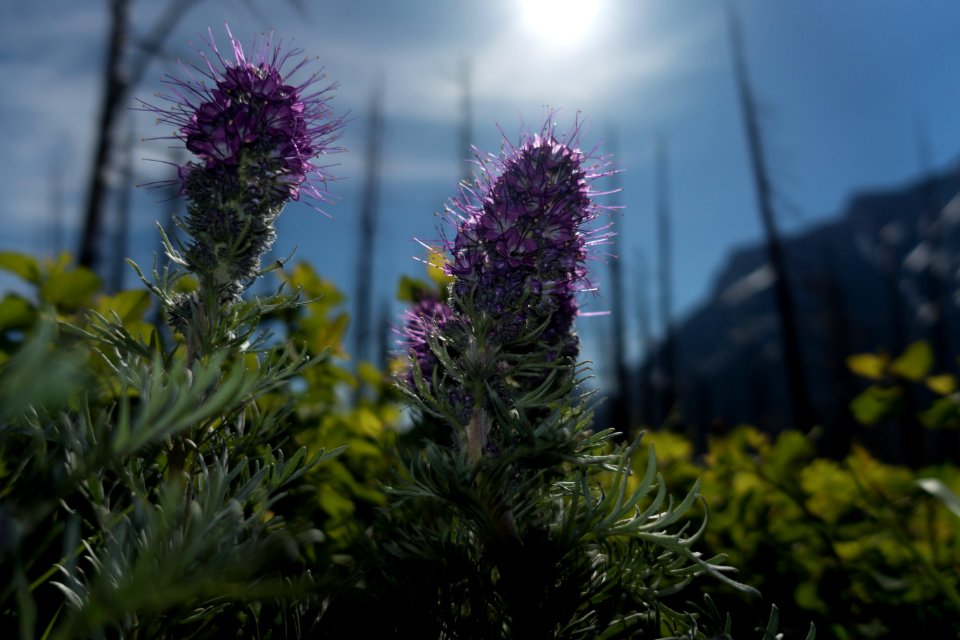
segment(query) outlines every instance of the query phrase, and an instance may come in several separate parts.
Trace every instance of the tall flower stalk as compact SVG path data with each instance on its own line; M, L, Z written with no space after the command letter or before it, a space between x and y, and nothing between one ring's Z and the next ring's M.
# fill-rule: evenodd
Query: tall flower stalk
M320 360L283 341L268 340L259 323L266 313L299 307L299 291L244 301L241 294L263 272L259 263L275 237L274 223L287 202L301 198L325 201L326 172L316 159L328 152L342 121L330 112L328 88L315 90L320 74L294 81L306 62L288 65L293 54L265 39L256 41L249 55L231 35L232 57L222 57L210 35L210 55L189 80L167 78L169 107L149 106L196 157L180 167L179 181L188 204L179 227L189 235L185 242L163 238L172 266L144 281L158 299L177 335L173 345L139 319L150 303L141 292L126 292L98 303L111 317L91 311L58 326L63 339L47 326L18 366L25 373L65 371L44 361L51 342L84 359L71 365L72 379L91 382L54 405L17 406L0 400L0 460L19 460L0 505L4 550L19 558L15 567L0 561L0 570L15 590L1 592L0 624L19 619L20 637L252 637L315 621L320 585L305 569L308 548L319 545L324 536L280 499L303 485L305 474L334 453L293 446L296 424L289 419L293 382ZM0 368L0 387L17 373ZM191 274L199 284L193 291L181 277Z
M453 279L442 314L421 305L409 311L419 322L407 322L408 344L414 353L411 375L414 395L433 412L459 421L464 448L475 462L486 449L497 450L516 435L493 418L499 407L518 414L517 406L524 409L524 418L533 419L574 388L579 342L573 322L579 312L578 295L591 290L586 267L589 247L608 241L609 231L590 227L601 208L594 201L593 179L609 174L602 160L578 149L579 125L565 136L559 136L549 122L537 133L525 134L517 146L507 142L501 156L478 157L479 172L473 184L464 183L446 211L457 235L446 243L450 255L445 269Z
M594 291L587 269L591 247L608 241L610 230L595 225L600 209L592 181L610 173L605 159L580 149L580 124L562 136L549 121L539 132L523 135L518 144L506 143L500 156L479 156L475 182L463 184L447 210L456 235L446 243L449 290L409 311L404 330L410 370L403 383L410 398L422 411L423 448L409 457L406 474L391 487L395 506L379 529L383 555L375 582L386 585L377 604L389 622L375 629L382 633L458 638L658 637L666 628L680 637L705 638L705 633L722 633L722 618L703 619L669 599L699 574L709 574L740 589L751 589L732 580L719 558L703 558L691 548L704 529L690 530L683 521L700 496L696 486L678 504L668 500L651 448L634 477L632 457L638 445L613 446L614 430L593 431L588 395L579 389L588 370L579 361L579 340L574 328L582 295Z
M169 106L161 107L144 103L144 109L158 113L158 123L175 126L172 138L182 141L197 158L179 167L180 188L187 201L187 214L179 224L191 239L171 256L199 278L198 293L180 296L168 306L173 325L187 336L211 336L222 306L238 301L242 292L260 273L261 258L275 242L275 221L289 201L304 198L318 202L328 201L326 166L316 159L338 150L332 146L344 121L334 115L329 103L334 85L321 86L322 72L318 71L301 80L293 79L310 60L291 61L303 52L297 49L285 51L269 37L256 40L248 53L229 31L231 56L222 56L210 32L210 56L202 54L204 65L190 67L192 78L165 77L169 92L159 95Z

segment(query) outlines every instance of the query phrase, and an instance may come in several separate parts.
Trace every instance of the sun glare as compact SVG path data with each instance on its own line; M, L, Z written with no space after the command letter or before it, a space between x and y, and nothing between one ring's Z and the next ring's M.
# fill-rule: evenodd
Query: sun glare
M551 46L566 47L580 43L589 32L599 9L599 0L520 0L524 23L540 39Z

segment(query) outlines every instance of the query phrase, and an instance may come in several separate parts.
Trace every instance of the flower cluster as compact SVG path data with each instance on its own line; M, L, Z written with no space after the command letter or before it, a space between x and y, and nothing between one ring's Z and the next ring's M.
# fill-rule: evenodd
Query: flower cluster
M298 49L285 52L268 37L256 41L249 56L228 29L233 59L222 57L210 33L209 45L214 58L205 57L205 68L193 68L201 77L185 80L169 77L165 78L173 93L159 96L171 104L166 109L145 104L146 109L158 113L160 122L177 126L175 135L199 159L179 167L181 190L188 199L188 214L183 225L193 239L185 251L186 266L200 276L201 283L220 291L223 301L235 299L258 273L261 256L269 249L275 237L274 221L289 200L298 200L303 196L320 201L329 200L324 189L329 177L322 166L314 164L315 157L338 150L331 147L344 121L334 116L328 103L333 86L314 88L323 75L318 72L295 84L291 78L307 64L306 58L285 71L291 58L302 53Z
M424 380L430 385L437 365L437 358L430 345L430 336L444 329L444 325L453 318L453 311L447 304L431 296L425 296L406 312L402 331L403 345L411 355L418 365ZM408 382L413 383L412 378Z

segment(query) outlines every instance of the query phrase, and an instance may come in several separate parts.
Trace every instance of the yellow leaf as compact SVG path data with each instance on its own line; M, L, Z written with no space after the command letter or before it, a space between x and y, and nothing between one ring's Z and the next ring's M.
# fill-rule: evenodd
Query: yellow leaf
M329 486L323 485L318 488L317 500L320 506L335 521L349 517L354 513L355 506L349 498L342 495L335 489Z
M311 347L314 353L323 353L329 349L334 355L341 356L347 355L342 352L342 340L349 324L349 317L344 312L333 319L333 320L323 326L317 328L313 333L311 341Z
M747 494L755 490L761 490L765 488L763 482L755 473L745 470L738 470L733 473L731 484L735 494L740 495Z
M957 389L957 378L951 374L941 374L928 377L926 380L926 384L931 390L940 395L945 396L954 393Z
M929 373L934 361L932 349L928 343L922 340L913 343L907 347L903 354L891 363L890 371L913 382L919 382Z
M651 432L644 433L644 437L649 443L654 445L657 455L658 463L664 466L676 461L686 461L692 459L693 447L691 441L682 435L666 431Z
M375 366L367 362L361 362L358 366L358 376L362 382L373 388L378 388L385 382L385 374Z
M293 288L302 288L305 298L319 302L325 310L344 301L344 295L330 282L324 279L308 264L303 261L295 265L283 276Z
M884 354L876 354L864 353L851 355L847 359L847 367L854 373L862 377L874 380L878 380L882 378L886 367L888 363L888 357Z
M383 430L383 424L379 418L372 412L365 408L360 408L355 413L354 418L356 427L359 432L372 438L377 438Z
M811 513L832 524L836 523L851 506L857 492L856 482L850 473L834 461L825 459L815 459L800 471L802 488L807 495L807 505Z
M429 253L427 270L429 278L442 287L446 286L454 279L446 273L445 268L448 263L447 258L441 250L435 248Z

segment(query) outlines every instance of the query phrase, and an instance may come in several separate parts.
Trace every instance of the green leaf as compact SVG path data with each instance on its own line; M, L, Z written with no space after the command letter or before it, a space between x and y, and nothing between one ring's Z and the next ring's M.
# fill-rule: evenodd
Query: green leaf
M889 360L885 354L876 354L864 353L849 356L846 361L849 369L858 376L873 380L881 380Z
M56 326L48 322L40 322L30 337L0 370L0 416L15 415L29 405L55 408L65 403L71 394L85 383L81 361L71 352L56 347Z
M401 276L396 295L399 301L410 303L415 303L422 299L425 294L433 291L433 287L425 281L404 275L405 276Z
M35 285L40 283L40 270L38 262L32 257L27 255L14 252L0 252L0 269L13 273L28 282Z
M8 294L0 303L0 331L13 328L14 329L26 328L32 325L36 317L36 312L30 302L19 295L13 294Z
M174 286L174 291L177 293L188 294L198 290L199 286L199 282L196 276L190 275L184 275L176 279Z
M771 611L767 626L763 630L763 640L776 640L777 638L776 631L779 625L779 614L777 606L775 604L771 606Z
M929 344L924 341L917 341L908 346L904 353L891 363L890 372L913 382L920 382L930 371L934 362L932 350Z
M310 265L300 262L294 266L286 276L287 282L295 288L301 288L306 298L311 300L318 299L326 307L332 307L344 301L344 295L330 282L320 277Z
M920 419L923 425L931 429L946 428L956 428L960 422L960 407L953 395L935 400L930 408L924 411L920 415Z
M75 309L90 306L93 297L99 290L101 285L99 277L89 269L79 267L69 271L54 272L42 283L40 293L41 300L63 309Z
M794 592L795 601L802 610L811 611L815 611L825 615L829 613L829 608L826 602L821 599L817 591L817 585L809 579L799 583Z
M814 449L809 438L801 432L792 430L785 430L777 437L766 464L774 474L786 474L792 477L795 469L804 464L806 459L814 453Z
M894 413L900 407L901 391L897 388L887 388L875 385L868 388L851 402L850 409L855 419L862 424L869 426L875 424L884 418Z
M939 499L949 511L960 517L960 498L953 492L941 481L935 478L922 478L917 480L917 484L925 491L931 495Z
M151 303L151 296L147 290L123 291L112 296L102 296L97 300L96 309L101 315L109 318L113 312L118 315L124 325L128 325L132 322L143 318L145 313L149 310Z

